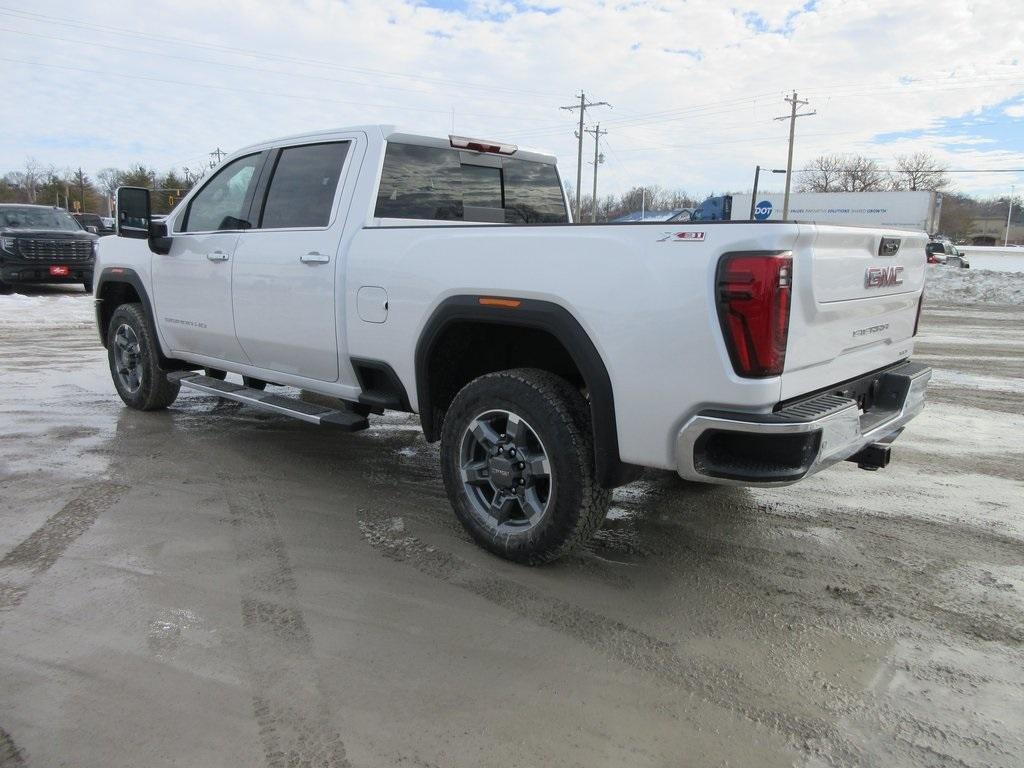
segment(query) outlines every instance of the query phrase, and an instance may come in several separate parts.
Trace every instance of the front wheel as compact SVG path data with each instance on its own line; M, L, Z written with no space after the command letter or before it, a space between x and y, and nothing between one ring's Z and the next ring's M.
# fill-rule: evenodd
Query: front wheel
M141 303L122 304L115 310L109 324L107 337L108 361L113 381L119 395L126 405L134 409L146 411L164 409L174 402L180 390L180 385L167 379L166 372L160 368L157 342L149 327Z
M595 481L593 442L587 405L579 391L565 380L544 370L516 369L481 376L464 387L456 396L444 419L441 447L442 472L447 493L458 519L479 545L500 556L520 563L537 564L553 561L590 537L602 525L611 495Z

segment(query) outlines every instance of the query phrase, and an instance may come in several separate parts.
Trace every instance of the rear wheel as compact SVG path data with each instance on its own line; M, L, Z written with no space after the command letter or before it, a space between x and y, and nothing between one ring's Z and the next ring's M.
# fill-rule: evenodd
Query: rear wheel
M207 368L205 370L205 375L210 378L218 380L223 380L226 378L227 372L219 369Z
M565 380L543 370L515 369L482 376L461 389L445 415L441 448L442 471L447 493L460 522L480 545L499 556L521 563L538 564L554 560L589 538L604 520L610 494L595 481L593 444L588 410L582 395Z
M109 323L107 336L108 360L113 381L120 397L129 407L143 411L164 409L174 402L179 392L180 384L168 381L166 374L159 366L159 354L155 337L151 332L141 304L133 303L119 306L115 311Z

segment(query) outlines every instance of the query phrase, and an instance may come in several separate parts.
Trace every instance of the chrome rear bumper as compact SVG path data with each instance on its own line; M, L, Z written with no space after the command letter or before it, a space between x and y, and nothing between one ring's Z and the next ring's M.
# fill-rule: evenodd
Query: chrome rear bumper
M878 373L873 408L863 413L856 400L836 392L824 393L769 414L747 414L718 411L705 411L690 419L679 432L676 441L677 474L687 480L738 485L786 485L854 455L869 445L893 440L908 422L923 410L931 369L921 364L906 362Z

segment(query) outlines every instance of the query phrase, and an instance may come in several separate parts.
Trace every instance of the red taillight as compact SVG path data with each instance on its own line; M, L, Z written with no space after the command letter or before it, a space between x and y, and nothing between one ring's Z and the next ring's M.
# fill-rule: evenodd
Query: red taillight
M724 255L719 263L717 278L717 298L720 321L733 366L737 374L746 377L763 377L781 375L784 366L789 324L792 272L792 256L788 253L737 253Z

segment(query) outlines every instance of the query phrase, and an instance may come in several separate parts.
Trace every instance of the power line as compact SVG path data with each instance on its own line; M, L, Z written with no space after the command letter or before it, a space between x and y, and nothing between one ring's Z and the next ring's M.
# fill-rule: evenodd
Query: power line
M105 77L116 77L191 87L246 94L313 101L320 103L334 103L384 109L394 109L427 112L448 115L451 110L393 104L380 104L349 100L330 99L319 95L315 96L226 86L177 80L103 70L89 69L76 66L54 64L43 62L0 57L0 61L4 61L24 65L74 71L80 73L84 72L101 75Z
M775 91L767 93L650 113L636 114L604 121L604 124L619 128L645 126L713 116L743 111L766 95L775 95ZM842 93L842 89L863 88L864 84L837 86L821 93L831 99L858 98L879 93L881 89L889 88L895 94L919 93L977 88L977 84L999 84L1012 85L1024 82L1018 74L1007 77L986 77L967 79L959 78L955 81L964 85L951 85L944 81L914 81L915 85L884 84L871 91ZM539 137L546 134L557 134L563 130L563 126L553 125L522 132L518 135ZM936 83L919 88L916 83ZM708 111L717 107L729 107L714 111Z
M749 105L755 99L744 99L748 103L735 106L729 109L724 109L718 112L701 112L700 110L708 109L713 107L734 104L737 100L731 100L684 108L670 111L673 116L660 119L642 121L635 118L615 119L608 120L604 123L617 128L624 127L633 127L662 122L668 122L740 111L745 111ZM519 132L517 136L538 136L562 133L565 129L563 124L540 127Z
M579 109L579 125L577 134L578 144L575 221L579 222L581 217L581 200L582 164L584 121L586 110L593 107L604 106L612 107L608 102L588 102L584 91L581 89L579 96L580 101L578 105L563 106L559 109L570 111Z
M943 169L939 168L933 169L895 169L875 168L871 170L883 173L911 173L923 170L931 171L937 173L1024 173L1024 168L1015 168L1007 169L1003 168L995 169ZM839 173L844 173L863 172L864 168L858 169L829 169ZM792 171L792 173L811 173L818 172L819 169L801 169Z
M150 57L169 58L187 62L244 70L279 76L350 85L376 90L381 89L430 96L430 92L422 89L408 88L376 82L372 83L329 77L314 74L291 72L239 63L226 62L160 51L159 55L151 51L102 43L91 40L85 40L0 27L1 32L78 45L84 45ZM512 102L503 97L479 97L485 100L500 101L505 104L519 104L523 106L537 106L533 102ZM502 119L528 119L523 117L508 116Z
M498 91L536 96L554 97L556 94L489 84L483 84L444 78L440 78L338 64L329 61L287 56L249 49L194 41L189 39L170 36L160 36L124 28L94 24L66 17L57 17L0 6L0 15L8 16L30 22L39 22L148 40L165 44L170 43L203 49L240 55L271 61L285 61L299 64L354 72L381 77L400 78L428 83L451 85L467 88L481 89L493 92Z

